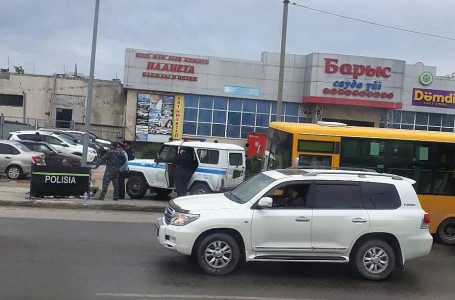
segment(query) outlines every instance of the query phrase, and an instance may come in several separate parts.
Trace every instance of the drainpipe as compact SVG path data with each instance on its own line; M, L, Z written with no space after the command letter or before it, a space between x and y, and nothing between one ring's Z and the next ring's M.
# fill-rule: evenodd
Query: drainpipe
M25 91L22 92L23 96L23 122L25 125L26 121L26 95Z

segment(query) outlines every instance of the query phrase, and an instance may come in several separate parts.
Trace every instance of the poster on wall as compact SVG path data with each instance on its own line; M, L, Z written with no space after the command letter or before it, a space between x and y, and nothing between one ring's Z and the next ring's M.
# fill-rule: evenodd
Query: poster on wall
M172 133L172 126L174 103L174 96L170 96L153 94L138 94L136 121L136 141L160 142L164 142L168 140Z

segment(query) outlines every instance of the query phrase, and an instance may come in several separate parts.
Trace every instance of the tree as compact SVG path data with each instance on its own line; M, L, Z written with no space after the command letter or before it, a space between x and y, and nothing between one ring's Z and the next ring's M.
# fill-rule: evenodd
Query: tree
M24 70L22 66L14 66L15 70L16 73L19 74L24 74Z

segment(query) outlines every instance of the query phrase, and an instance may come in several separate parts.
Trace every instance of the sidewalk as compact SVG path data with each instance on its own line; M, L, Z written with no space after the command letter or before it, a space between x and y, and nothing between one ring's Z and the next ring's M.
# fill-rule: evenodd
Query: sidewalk
M79 198L49 198L29 199L29 178L15 181L11 181L3 177L0 180L0 206L14 206L37 207L53 208L76 209L90 209L113 210L156 212L163 212L169 201L175 197L174 193L167 197L159 199L155 196L148 193L141 200L124 199L126 200L113 201L113 191L112 184L110 185L104 201L77 199ZM101 167L92 173L92 184L101 187L101 180L104 169ZM99 196L99 191L95 197Z

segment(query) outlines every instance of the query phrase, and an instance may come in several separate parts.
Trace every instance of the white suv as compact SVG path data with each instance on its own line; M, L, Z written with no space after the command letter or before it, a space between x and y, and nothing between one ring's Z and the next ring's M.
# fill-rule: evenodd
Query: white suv
M10 132L9 140L25 140L44 141L48 143L54 147L58 150L64 153L77 155L82 157L83 150L83 146L75 143L72 141L62 136L60 136L48 131L18 131L14 132ZM89 146L87 153L87 161L90 163L94 161L97 156L97 151Z
M165 248L196 257L201 268L209 274L223 275L232 271L240 261L275 261L352 263L364 278L375 280L385 279L396 267L402 268L406 260L430 254L433 239L429 232L429 215L423 211L412 185L414 181L399 176L363 171L313 170L285 169L269 171L258 174L232 191L222 194L202 195L182 197L171 201L166 209L164 217L157 220L157 237Z

